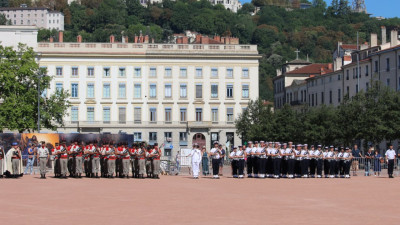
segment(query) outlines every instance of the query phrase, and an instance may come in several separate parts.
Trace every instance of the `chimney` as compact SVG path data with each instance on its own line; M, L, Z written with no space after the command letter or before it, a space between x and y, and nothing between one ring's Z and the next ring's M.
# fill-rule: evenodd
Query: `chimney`
M386 27L385 26L381 26L382 40L382 44L385 44L387 42L386 37Z
M110 37L110 43L114 43L115 41L115 37L116 36L112 35Z
M179 38L181 37L177 38L176 43L178 44L182 44L183 40L183 38Z
M135 35L134 38L134 43L138 43L138 36Z
M214 36L214 40L220 42L221 42L221 37L219 36Z
M397 46L398 44L398 31L395 29L391 31L391 47Z
M50 40L49 38L50 43L53 43L54 41L54 39L51 35Z
M331 70L333 70L333 64L331 63L328 64L328 69Z
M79 35L77 37L77 42L80 43L82 42L82 37L83 36Z
M370 43L370 47L374 47L378 46L377 39L377 34L375 33L371 33Z
M153 37L151 40L151 43L155 44L153 43L155 43L155 39Z
M149 36L147 35L145 35L144 39L144 43L149 43Z
M182 44L188 44L188 38L189 37L186 36L182 37Z
M60 31L59 34L59 42L62 43L63 41L63 31Z
M207 37L201 37L201 44L209 44L209 38Z
M196 41L194 42L198 43L201 43L201 34L197 34L196 37Z

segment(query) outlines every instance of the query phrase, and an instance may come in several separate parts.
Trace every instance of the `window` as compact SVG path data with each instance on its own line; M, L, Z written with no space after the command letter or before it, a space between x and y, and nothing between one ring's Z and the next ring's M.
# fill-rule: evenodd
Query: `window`
M202 84L196 84L196 98L202 98Z
M349 70L346 70L346 80L349 80Z
M156 84L150 84L150 93L149 94L150 98L156 98Z
M198 120L198 122L202 121L202 108L196 108L196 112L195 117L197 122Z
M172 96L172 85L170 84L166 84L165 87L165 98L171 98Z
M61 92L63 89L63 83L56 83L56 90L57 92Z
M211 98L218 98L218 84L211 84Z
M196 78L201 78L202 76L202 68L196 68Z
M134 141L142 141L142 133L140 132L134 132Z
M332 104L332 91L329 91L329 104Z
M134 98L141 98L141 84L134 84Z
M88 83L87 86L87 98L94 98L94 83Z
M72 67L72 73L71 71L72 76L78 76L78 67Z
M63 74L63 68L61 67L56 67L56 75L58 76L62 76Z
M139 67L135 67L134 72L134 77L137 77L135 78L140 77L141 77L141 68Z
M249 98L249 85L247 84L243 84L242 87L242 98Z
M164 141L168 141L168 142L172 141L172 132L165 132L164 135Z
M110 123L110 107L104 107L103 110L103 123Z
M369 89L369 82L366 82L366 91L370 90Z
M126 98L126 85L125 83L121 83L119 84L119 88L118 97L121 98ZM135 87L136 89L136 85L135 83Z
M156 77L156 67L152 67L150 68L150 72L149 76L152 77Z
M171 108L165 108L165 122L171 122Z
M71 86L71 97L76 98L78 97L78 84L76 83L72 83Z
M149 132L149 141L153 143L153 145L156 141L157 143L157 132Z
M126 71L125 67L120 67L119 70L119 76L121 77L125 77L126 75Z
M165 68L165 77L171 77L172 75L172 69L170 67L166 67L168 68Z
M341 80L341 76L342 75L338 74L338 80Z
M126 122L126 107L119 107L119 123L121 124L125 124Z
M187 98L187 85L185 84L180 84L180 97L183 98Z
M110 68L108 67L104 67L103 70L103 76L106 77L110 77Z
M342 102L341 101L341 89L338 89L338 103Z
M388 57L386 60L386 71L390 71L390 60Z
M242 71L242 77L244 78L248 78L249 76L249 72L248 68L243 68Z
M358 85L356 85L356 92L357 94L359 90L358 89Z
M213 122L218 122L218 108L212 108L211 112L212 114L211 113L212 121Z
M218 77L218 69L216 68L211 68L211 77L214 78Z
M368 76L369 74L369 67L367 64L365 67L365 76Z
M89 122L93 122L94 120L94 107L87 107L87 121Z
M227 98L233 98L233 85L229 84L228 86L227 84Z
M387 86L390 86L390 80L391 79L387 78L386 83Z
M329 79L329 83L333 82L332 81L332 76L330 76Z
M375 61L375 72L378 72L379 70L379 69L378 66L379 68L378 62L379 61Z
M185 132L181 132L179 133L179 137L180 145L182 146L186 146L187 144L187 133Z
M180 77L187 77L187 69L185 68L180 68Z
M134 123L136 124L140 124L141 122L141 107L135 107L134 110Z
M321 92L321 104L324 104L324 92Z
M185 108L180 108L180 120L181 122L185 122L187 117L186 115L187 113L187 109Z
M94 76L94 68L92 67L88 67L87 70L87 76L91 77Z
M400 70L400 54L398 57L398 67Z
M232 68L228 68L226 72L226 77L229 78L233 78L233 69Z
M314 106L314 94L311 94L311 102L312 102L311 106Z
M78 121L78 107L74 106L72 107L71 108L71 121L75 122Z
M150 121L152 122L156 122L157 121L156 114L156 108L150 108Z
M233 112L233 108L227 108L227 122L233 122L234 120Z
M349 92L350 90L348 85L346 89L347 89L347 93L349 96Z
M110 98L110 85L109 83L105 83L104 85L103 83L103 98Z

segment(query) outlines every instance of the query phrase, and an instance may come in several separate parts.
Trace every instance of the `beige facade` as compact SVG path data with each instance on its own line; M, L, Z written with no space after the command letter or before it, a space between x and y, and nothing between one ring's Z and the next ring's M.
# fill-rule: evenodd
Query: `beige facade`
M52 11L47 8L21 7L18 8L0 8L0 13L4 14L7 19L11 21L12 25L35 26L39 28L49 29L64 30L64 16L62 12Z

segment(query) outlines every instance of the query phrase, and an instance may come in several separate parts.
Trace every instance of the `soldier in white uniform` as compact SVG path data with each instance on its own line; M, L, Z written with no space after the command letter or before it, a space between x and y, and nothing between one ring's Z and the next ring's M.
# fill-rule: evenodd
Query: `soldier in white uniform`
M191 152L189 156L192 158L192 166L193 178L195 179L199 179L200 163L201 163L202 155L200 148L199 150L199 146L196 142L196 144L194 144L194 147Z
M396 157L396 153L394 149L393 150L393 145L390 145L389 149L386 151L385 156L386 160L388 164L388 172L389 178L394 178L393 176L394 162Z
M344 154L343 152L344 166L344 177L346 178L350 178L350 170L352 158L354 156L352 156L350 148L346 147Z
M301 169L301 176L304 178L308 178L308 168L307 163L308 151L307 146L308 148L307 144L304 144L300 154L301 156L301 165L300 163Z
M279 179L280 177L280 169L281 171L280 165L281 167L282 152L280 143L276 142L275 141L275 145L274 152L271 153L272 158L273 156L274 162L274 177L275 179Z
M238 150L236 152L236 159L238 160L237 164L238 168L238 172L239 176L238 177L239 179L243 179L244 177L244 167L245 161L244 163L245 155L245 146L239 146Z
M219 179L219 165L221 157L221 153L222 154L219 148L218 147L218 142L214 142L214 146L217 146L210 150L210 154L212 158L213 177L213 179Z
M264 141L260 141L260 147L257 148L257 153L259 165L258 170L258 177L261 178L265 178L266 172L266 166L267 162L266 149L265 143Z
M253 170L253 174L254 178L258 178L259 162L258 164L259 158L258 154L257 156L258 145L259 147L258 141L255 141L255 145L253 145L253 147L251 151L252 161Z
M45 174L46 176L47 170L46 166L49 159L49 151L45 145L45 142L43 141L42 140L41 145L37 150L37 161L39 162L40 168L41 179L46 179Z
M336 156L334 152L334 146L331 145L329 148L329 153L328 151L327 157L329 164L329 171L330 176L328 177L333 178L335 177L335 165L336 159L335 155Z
M301 144L297 144L299 145L296 145L295 154L295 176L298 178L302 177L301 176L301 162L302 158L301 154L301 150L303 146Z
M323 147L320 145L318 145L317 148L317 150L315 150L313 155L316 160L317 174L317 178L322 178L322 174L323 160L322 155L323 153L321 148Z
M323 154L323 160L324 174L325 178L328 178L329 176L329 172L330 166L328 158L327 159L328 153L328 148L329 150L328 146L325 146Z
M273 168L273 159L271 155L275 150L274 150L273 146L273 142L268 142L268 147L266 152L267 158L266 168L267 174L266 178L271 177L272 179L274 171Z
M292 150L292 145L290 141L288 146L285 151L285 155L287 163L287 166L288 178L292 179L294 178L295 160L295 153L293 149Z
M236 158L237 147L235 145L229 155L229 159L231 159L231 163L232 173L233 178L238 178L238 173L237 164L238 160Z
M250 141L249 140L248 145L245 151L246 152L247 164L246 163L247 170L247 174L248 178L252 178L253 176L252 172L253 172L252 158L251 156L252 146L252 142Z
M314 156L315 149L314 145L311 145L311 149L308 151L309 155L308 153L309 159L309 170L310 168L309 173L311 178L315 178L316 161L315 154Z

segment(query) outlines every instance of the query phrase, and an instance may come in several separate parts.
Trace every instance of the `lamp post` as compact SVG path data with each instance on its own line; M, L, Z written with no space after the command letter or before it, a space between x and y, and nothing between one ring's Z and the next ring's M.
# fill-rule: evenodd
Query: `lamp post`
M40 133L40 80L41 76L39 73L38 78L38 119L37 123L38 133Z

